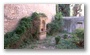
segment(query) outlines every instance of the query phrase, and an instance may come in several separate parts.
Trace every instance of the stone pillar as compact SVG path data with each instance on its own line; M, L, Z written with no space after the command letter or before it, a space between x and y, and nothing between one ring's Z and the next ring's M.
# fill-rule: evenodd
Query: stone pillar
M40 22L39 35L39 40L42 40L46 38L46 20L49 18L45 17L40 17Z

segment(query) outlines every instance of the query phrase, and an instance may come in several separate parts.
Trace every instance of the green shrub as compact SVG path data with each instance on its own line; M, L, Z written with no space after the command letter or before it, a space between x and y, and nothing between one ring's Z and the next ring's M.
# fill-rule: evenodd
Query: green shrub
M4 43L5 47L6 48L10 48L12 44L18 43L17 42L20 38L22 34L26 31L26 29L30 27L30 20L31 22L30 18L25 17L21 19L19 25L18 26L14 31L6 33L4 36L4 41L5 45Z
M62 14L63 13L60 12L56 13L55 18L55 20L58 20L56 21L61 20L62 20Z
M57 33L61 31L62 31L63 22L62 15L61 13L57 13L55 16L55 21L54 19L51 23L47 24L47 28L48 32L46 33L49 35L53 35L51 34Z
M84 29L77 29L75 30L75 34L79 39L83 40L84 38Z
M31 18L33 20L40 17L38 13L37 12L33 12L35 13L32 13Z
M72 39L68 38L70 39L62 39L60 40L60 44L56 45L56 48L63 49L75 49L79 48L75 45L76 44L72 42Z
M81 47L84 47L84 29L76 29L73 34L72 40L73 39L75 41L73 41L77 46Z
M30 17L25 17L21 19L18 26L14 31L6 33L4 36L4 41L5 45L4 43L5 47L3 48L7 48L7 45L9 49L10 48L12 44L18 43L17 42L20 38L22 34L24 34L27 28L30 28L30 24L31 26L30 21L31 23Z
M59 36L55 37L56 44L58 44L61 38L62 37Z
M24 33L26 30L26 29L30 28L31 24L30 21L31 23L31 19L29 17L25 17L21 19L19 24L18 27L13 31L18 34L19 34L19 35Z
M84 47L84 30L82 29L76 29L75 32L74 31L72 37L68 38L64 37L66 38L62 39L59 40L59 44L56 45L56 48L63 49L83 49ZM65 36L67 36L66 33Z
M67 39L68 35L66 34L64 34L63 37L65 39Z
M10 48L12 44L14 44L18 41L20 36L19 35L12 32L9 32L5 35L4 40L4 48Z

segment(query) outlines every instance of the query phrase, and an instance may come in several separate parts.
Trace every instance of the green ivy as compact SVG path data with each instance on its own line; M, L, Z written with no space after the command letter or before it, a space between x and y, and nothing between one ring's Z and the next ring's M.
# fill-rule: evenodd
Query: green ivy
M17 42L20 38L22 35L23 34L25 33L26 29L30 27L30 23L31 21L29 17L25 17L21 19L17 27L14 31L10 32L7 32L4 36L4 48L11 48L12 45L16 43L17 43Z
M11 31L12 32L7 32L4 36L4 48L11 48L13 44L17 44L17 43L25 32L26 32L27 29L31 29L33 25L32 22L33 20L38 18L42 15L41 14L45 16L43 13L40 14L36 12L32 13L31 17L25 17L21 19L18 25L15 30ZM33 39L33 37L32 33L30 33L26 35L29 35L30 38L29 39L27 38L29 40ZM26 43L24 40L23 44L25 42L26 44L27 40Z

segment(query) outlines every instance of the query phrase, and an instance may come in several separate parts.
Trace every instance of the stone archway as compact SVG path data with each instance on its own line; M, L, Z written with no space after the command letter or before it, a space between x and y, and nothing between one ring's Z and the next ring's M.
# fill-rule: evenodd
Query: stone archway
M41 31L45 31L45 21L43 19L42 23L42 27Z

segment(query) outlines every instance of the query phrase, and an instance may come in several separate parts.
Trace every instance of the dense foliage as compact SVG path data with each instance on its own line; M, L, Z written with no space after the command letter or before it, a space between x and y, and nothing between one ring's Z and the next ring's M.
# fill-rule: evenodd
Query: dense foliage
M55 37L56 44L58 44L61 38L62 37L59 36Z
M47 30L48 30L47 34L51 35L58 32L62 31L63 22L62 15L61 13L57 13L55 16L55 18L51 23L47 24Z
M76 29L74 33L73 34L73 39L75 44L81 47L84 47L84 29Z
M78 49L78 48L81 48L81 49L84 48L84 30L83 29L76 29L75 32L72 34L72 37L68 37L66 34L64 35L65 37L62 38L57 38L57 40L56 40L56 38L55 39L56 41L58 41L58 44L56 45L56 48L60 48L60 49ZM58 39L59 39L59 42ZM68 38L67 38L68 37ZM57 42L56 43L57 43Z
M67 39L68 35L66 34L64 34L63 37L65 39Z
M69 39L62 39L60 40L58 45L55 46L59 49L74 49L78 48L75 43L74 44L72 38L67 38Z
M16 29L10 32L7 32L4 36L4 48L13 48L13 45L16 45L19 41L23 41L22 42L23 43L29 42L26 40L30 40L34 38L36 33L36 31L33 35L30 31L31 30L33 26L33 21L32 23L33 20L38 18L43 15L44 16L46 15L42 13L40 13L40 14L35 12L30 16L32 17L25 17L21 19ZM25 36L29 36L30 37L25 37ZM19 45L22 45L20 42ZM28 32L29 29L29 33L25 33ZM25 34L25 35L24 36L24 34ZM24 39L25 40L23 40L23 39Z
M21 36L26 30L26 29L30 27L31 25L31 23L30 25L31 21L30 17L25 17L21 19L19 24L17 28L15 30L11 32L7 32L4 36L4 48L8 48L12 47L13 44L17 43L18 40L20 40Z
M57 12L61 12L63 16L70 16L70 4L57 4L56 6L56 10Z
M82 40L84 39L84 29L76 29L75 32L74 32L77 37Z

